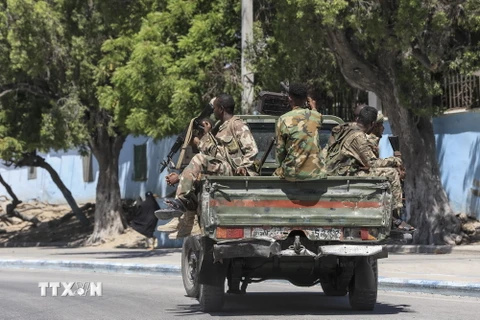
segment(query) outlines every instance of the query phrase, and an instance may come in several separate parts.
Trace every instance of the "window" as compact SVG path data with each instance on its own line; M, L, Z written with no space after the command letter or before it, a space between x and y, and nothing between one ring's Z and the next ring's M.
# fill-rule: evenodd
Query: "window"
M28 180L36 179L37 177L37 168L35 167L28 167Z
M147 152L146 144L141 144L143 145L134 145L134 165L133 180L136 181L143 181L147 180Z
M94 181L93 176L92 159L92 155L90 152L86 155L82 156L83 177L84 182L88 182L86 183L92 182Z

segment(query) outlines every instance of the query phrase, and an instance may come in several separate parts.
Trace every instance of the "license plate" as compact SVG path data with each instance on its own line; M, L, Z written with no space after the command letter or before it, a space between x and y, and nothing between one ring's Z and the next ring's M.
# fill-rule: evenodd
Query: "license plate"
M266 228L258 227L255 227L251 228L251 236L254 237L260 237L264 236L269 237L276 239L282 239L288 237L288 235L292 229L291 228L279 227Z
M306 235L309 240L341 240L343 237L343 232L342 228L336 228L332 227L324 228L317 228L299 227L295 228L285 227L269 227L265 228L261 227L253 227L251 228L245 228L245 237L250 237L254 238L259 237L269 237L278 240L282 240L286 239L291 231L298 230L303 231Z
M341 240L343 236L343 232L341 228L314 228L310 229L304 230L310 240Z

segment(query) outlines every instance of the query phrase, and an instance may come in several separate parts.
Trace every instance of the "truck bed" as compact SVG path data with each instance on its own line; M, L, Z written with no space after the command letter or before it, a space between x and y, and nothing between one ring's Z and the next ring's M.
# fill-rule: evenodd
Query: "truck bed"
M227 239L268 237L277 240L285 239L294 230L302 231L311 240L358 241L381 241L389 234L390 226L392 199L389 183L384 178L346 177L329 177L325 179L291 182L275 177L227 177L207 176L203 182L201 197L201 214L202 224L206 233L215 240Z

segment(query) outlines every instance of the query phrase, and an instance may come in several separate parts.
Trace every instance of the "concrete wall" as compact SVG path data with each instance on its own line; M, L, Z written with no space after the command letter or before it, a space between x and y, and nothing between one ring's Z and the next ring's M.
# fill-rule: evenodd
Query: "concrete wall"
M175 138L168 138L156 143L151 139L144 137L137 137L129 136L124 144L120 154L119 163L119 171L120 189L122 198L134 199L148 191L152 191L162 197L167 194L167 186L165 181L166 169L160 176L159 171L159 164L167 154ZM95 200L95 192L98 179L98 163L93 156L93 182L83 182L83 175L82 158L76 150L71 150L66 152L52 152L44 156L47 162L58 172L64 183L70 190L77 202L81 203ZM65 203L63 196L51 179L48 173L41 168L37 168L37 179L28 179L28 168L13 168L0 165L0 172L5 180L21 200L26 201L35 199L54 204ZM147 181L133 181L133 153L134 145L139 145L147 143L147 167L148 177ZM0 185L0 194L7 194L4 188ZM169 188L168 193L174 190Z
M149 138L129 136L124 144L120 154L119 163L119 173L120 189L122 198L135 199L139 196L144 197L145 192L150 191L164 197L175 190L168 186L165 182L166 169L160 176L159 171L159 165L169 151L174 141L173 137L156 142ZM96 194L96 187L98 179L98 163L93 156L92 163L94 181L86 183L83 179L83 170L82 159L77 150L71 150L66 152L52 152L44 156L46 160L58 173L67 187L72 193L77 203L94 202ZM18 198L25 202L37 200L54 204L65 203L65 199L46 171L37 167L36 179L28 179L28 168L13 168L0 165L0 173L16 194ZM139 145L147 143L147 181L133 181L133 156L134 145ZM165 233L155 232L158 239L159 247L179 247L183 244L181 240L171 241ZM6 195L10 198L4 187L0 185L0 195ZM159 221L159 225L164 224L169 221Z
M453 209L457 212L463 212L475 216L480 220L480 112L476 111L469 111L467 112L448 114L438 117L433 120L434 130L436 139L437 155L440 166L442 183L446 191ZM391 129L388 120L385 124L384 136L380 142L380 156L385 157L393 155L393 151L389 143L387 136L391 134Z

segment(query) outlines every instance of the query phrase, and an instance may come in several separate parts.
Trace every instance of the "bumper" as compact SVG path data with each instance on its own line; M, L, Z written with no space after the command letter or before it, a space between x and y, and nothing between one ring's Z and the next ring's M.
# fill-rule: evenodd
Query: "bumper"
M349 257L370 256L379 259L388 257L388 253L385 246L379 245L346 244L330 245L323 245L318 247L317 253L311 251L304 248L296 251L292 249L281 250L280 244L273 239L269 238L263 239L245 239L219 242L213 246L214 261L219 261L223 259L259 257L260 258L270 258L274 256L308 256L317 259L323 256L334 256Z

